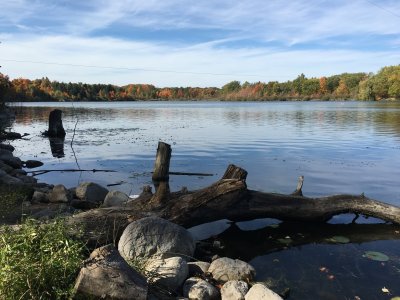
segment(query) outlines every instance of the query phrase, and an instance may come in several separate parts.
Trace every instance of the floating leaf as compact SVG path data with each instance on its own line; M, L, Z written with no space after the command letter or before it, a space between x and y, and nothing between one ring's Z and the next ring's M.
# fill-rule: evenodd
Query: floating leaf
M385 287L384 287L381 289L383 293L390 293L390 291Z
M400 300L400 297L398 296L394 297L389 300Z
M273 228L274 228L274 229L279 227L279 224L272 224L267 227Z
M335 243L343 243L341 244L349 243L350 241L350 239L344 236L334 236L328 239L328 241Z
M380 252L374 251L366 251L363 256L368 258L372 260L384 262L389 260L389 257L386 255Z

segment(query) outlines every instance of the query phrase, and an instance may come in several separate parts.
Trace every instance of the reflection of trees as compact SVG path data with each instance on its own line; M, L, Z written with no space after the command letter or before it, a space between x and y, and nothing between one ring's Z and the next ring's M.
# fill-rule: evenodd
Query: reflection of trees
M382 240L400 240L400 234L396 233L400 230L400 226L388 224L336 224L320 223L296 222L281 222L277 228L269 226L262 229L250 231L243 231L235 224L218 236L224 246L221 255L225 255L229 257L239 257L245 261L249 261L258 256L273 252L280 251L288 247L305 245L315 243L319 244L328 243L328 239L334 236L344 236L350 239L350 243L361 243ZM290 236L290 242L286 244L281 241Z

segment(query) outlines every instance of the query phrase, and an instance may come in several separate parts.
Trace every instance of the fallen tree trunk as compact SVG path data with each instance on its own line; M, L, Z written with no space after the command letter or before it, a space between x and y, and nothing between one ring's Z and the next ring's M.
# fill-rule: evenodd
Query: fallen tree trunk
M144 193L128 207L99 208L79 214L70 219L70 224L79 224L84 230L86 239L90 241L96 241L101 244L117 240L121 232L130 222L149 215L155 215L169 220L185 227L189 227L221 219L229 219L233 221L241 221L259 218L275 218L283 220L318 222L325 222L335 215L346 213L352 213L375 217L396 224L400 224L400 208L368 198L363 195L337 195L325 197L311 198L301 196L301 185L297 187L295 195L287 195L254 191L247 189L246 182L247 171L233 165L229 165L222 179L208 187L193 192L183 191L170 193L169 190L160 197L160 193L152 194L148 192Z

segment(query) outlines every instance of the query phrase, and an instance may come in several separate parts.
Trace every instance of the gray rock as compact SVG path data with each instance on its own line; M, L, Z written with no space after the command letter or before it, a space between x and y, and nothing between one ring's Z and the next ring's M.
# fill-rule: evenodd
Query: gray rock
M187 256L192 257L195 249L195 243L190 233L185 228L163 219L156 217L147 217L133 222L128 225L124 231L119 241L118 249L123 257L127 260L135 258L149 258L155 255L164 258L179 256L186 258Z
M224 284L221 289L221 299L224 300L245 300L245 296L249 290L248 285L246 282L233 280L234 281L229 281Z
M34 168L39 167L43 165L43 162L35 160L26 160L24 164L26 168Z
M11 157L7 158L0 158L4 163L14 168L15 169L21 169L22 167L22 162L19 158L15 157Z
M109 191L104 200L103 206L105 207L120 206L125 206L129 198L129 196L119 191Z
M74 287L75 294L75 298L92 299L129 299L146 300L147 296L148 288L145 278L128 265L120 255L113 245L108 245L97 249L92 252L89 259L85 262L85 266L80 271Z
M62 185L55 185L49 197L49 201L53 203L67 203L71 201L73 199L72 198L68 190Z
M79 199L97 203L101 203L103 202L106 195L107 195L108 191L107 189L95 183L91 182L84 182L79 185L76 189L76 195Z
M46 193L39 191L34 191L32 198L32 203L48 203L49 201L49 195Z
M245 296L245 300L282 300L284 299L264 285L258 283L253 285Z
M12 152L16 149L11 145L7 144L0 144L0 149L1 149L7 150Z
M222 257L217 259L212 262L208 271L211 273L214 279L225 282L232 280L236 280L251 281L255 278L255 270L252 266L245 262L237 259L231 259L226 257Z
M10 166L6 164L1 160L0 161L0 170L2 170L6 172L6 173L10 173L15 169Z
M1 149L0 147L0 159L8 159L14 157L12 151L5 149Z
M11 176L16 176L14 177L21 175L27 175L27 172L25 170L19 169L13 169L10 173Z
M210 266L210 263L201 261L198 261L194 262L188 262L189 272L189 276L199 275L203 274L207 272Z
M19 179L9 175L4 170L0 170L0 182L1 184L10 185L23 185L23 182Z
M24 175L17 175L16 177L22 181L23 183L28 184L35 184L37 183L37 179L35 177Z
M218 290L212 285L206 281L200 278L192 277L188 279L187 279L184 285L183 289L183 293L184 297L188 297L189 299L198 300L213 300L220 299L220 294Z
M171 257L164 259L149 259L145 265L146 276L148 281L154 284L159 285L166 289L170 291L175 291L179 289L182 285L186 279L188 275L188 267L186 261L180 257Z

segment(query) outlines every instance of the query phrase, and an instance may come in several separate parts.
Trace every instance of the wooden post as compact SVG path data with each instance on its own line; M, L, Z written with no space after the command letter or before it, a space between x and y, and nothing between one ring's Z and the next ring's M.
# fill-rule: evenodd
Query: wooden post
M304 176L299 176L298 181L298 183L296 189L291 195L296 196L303 196L302 189L303 184L304 180Z
M153 181L168 181L169 177L169 169L171 154L172 150L170 145L163 142L159 142L158 145L155 163L154 167L154 171L152 177Z
M64 138L66 134L62 123L62 111L58 109L54 109L56 110L51 111L49 115L49 129L44 134L49 137L51 137Z

